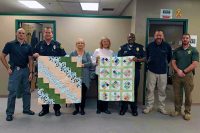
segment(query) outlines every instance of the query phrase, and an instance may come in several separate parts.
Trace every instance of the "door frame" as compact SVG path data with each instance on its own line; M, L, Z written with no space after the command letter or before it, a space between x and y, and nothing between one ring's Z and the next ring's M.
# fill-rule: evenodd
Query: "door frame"
M56 40L56 21L54 20L28 20L20 19L16 19L15 22L15 31L18 31L16 30L20 28L20 23L44 23L53 24L53 30L54 36L53 34L53 39Z
M146 33L145 48L146 48L148 44L149 37L150 23L153 22L183 22L184 27L183 28L183 32L186 33L188 32L188 19L170 19L154 18L147 18L146 23ZM148 64L144 63L144 76L143 91L143 105L145 105L146 91L146 75L147 65Z

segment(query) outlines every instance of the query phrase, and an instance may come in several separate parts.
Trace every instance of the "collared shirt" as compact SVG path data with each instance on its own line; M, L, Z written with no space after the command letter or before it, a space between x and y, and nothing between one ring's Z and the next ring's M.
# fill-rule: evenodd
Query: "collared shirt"
M33 53L39 53L39 55L44 56L65 56L66 54L65 50L62 48L60 43L56 41L52 40L48 46L46 42L47 41L42 40L44 41L40 41L36 46L33 51Z
M90 68L92 65L91 57L89 53L88 52L84 52L83 57L82 55L82 60L81 61L83 65L84 63L84 67L82 69L82 73L83 71L82 76L82 83L86 83L85 84L89 90L90 80L90 73L89 75L90 71ZM73 51L70 55L71 56L78 56L78 55L77 51Z
M158 45L154 42L150 42L152 43L148 44L146 51L146 56L148 67L149 70L154 73L159 74L166 74L168 69L168 64L171 60L172 56L172 51L171 47L168 43L164 42L163 42L159 45Z
M142 45L137 43L131 44L127 44L129 43L125 44L121 46L119 52L118 50L118 55L119 57L126 56L134 56L139 59L143 58L145 57L145 53ZM136 62L135 64L135 68L138 69L142 68L141 67L141 62Z
M176 49L175 50L173 54L173 58L171 59L176 60L176 64L179 69L183 70L187 68L191 63L192 65L192 61L198 61L199 63L199 53L196 48L195 48L191 46L190 45L187 49L183 49L183 47L180 47Z
M12 40L14 41L8 42L6 43L5 47L4 47L2 52L7 55L9 54L9 63L11 67L17 67L15 66L23 67L27 67L29 61L28 57L33 55L32 54L31 46L27 43L19 44L21 43L17 40Z
M92 62L95 66L96 65L96 74L98 74L99 70L98 64L96 64L96 58L96 57L100 56L101 57L112 57L113 55L113 51L109 49L101 48L103 49L99 48L95 50L92 57Z

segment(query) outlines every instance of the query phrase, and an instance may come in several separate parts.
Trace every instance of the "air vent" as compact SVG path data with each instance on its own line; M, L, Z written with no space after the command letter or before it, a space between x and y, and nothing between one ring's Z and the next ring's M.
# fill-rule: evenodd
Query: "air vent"
M103 8L102 11L114 11L114 8Z

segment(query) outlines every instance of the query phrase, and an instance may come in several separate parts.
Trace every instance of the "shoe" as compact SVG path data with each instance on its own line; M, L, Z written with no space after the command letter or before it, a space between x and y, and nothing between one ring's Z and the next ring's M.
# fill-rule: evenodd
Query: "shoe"
M12 121L13 120L13 116L11 115L7 115L6 120L7 121Z
M180 115L181 113L182 112L174 111L176 112L172 112L171 111L170 116L175 117Z
M164 109L160 109L157 111L164 115L168 115L169 113Z
M43 116L49 113L49 111L46 111L42 110L39 114L39 116Z
M125 111L123 111L121 110L119 114L120 115L125 115Z
M55 112L55 116L60 116L61 114L60 110L56 110Z
M80 112L77 110L76 110L71 114L76 115Z
M104 113L108 114L112 114L111 113L109 110L105 110Z
M142 112L145 114L147 114L151 112L152 110L152 108L145 108Z
M83 115L85 115L85 111L83 110L81 110L80 114Z
M36 113L30 110L27 111L23 111L24 114L30 115L34 115Z
M132 111L132 115L134 116L138 116L138 112L136 111Z
M96 114L100 114L101 112L102 111L98 110L97 109Z
M183 119L189 121L191 118L191 114L187 113L186 113L183 118L185 118Z

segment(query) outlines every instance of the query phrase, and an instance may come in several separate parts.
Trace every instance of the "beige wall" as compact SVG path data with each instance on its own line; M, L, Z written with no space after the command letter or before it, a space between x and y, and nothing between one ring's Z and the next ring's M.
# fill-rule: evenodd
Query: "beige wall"
M200 1L198 0L168 0L164 1L158 0L137 0L136 17L135 16L136 22L135 29L136 37L137 41L142 44L145 44L146 30L146 19L149 18L159 18L160 16L160 9L173 9L173 18L175 18L175 12L178 8L182 9L182 18L184 19L188 19L188 25L189 33L192 34L197 35L200 39L200 29L199 31L200 23L200 19L199 15L200 9ZM199 65L196 71L196 75L194 81L195 87L193 93L193 102L196 103L200 103L200 90L199 88L200 84L200 80L199 76L200 72L200 68ZM200 46L199 44L197 48L199 52L200 50ZM199 43L199 39L198 40Z
M89 18L67 17L62 17L30 16L0 16L0 49L2 52L2 49L7 41L13 40L15 37L15 20L18 19L42 20L56 20L56 29L57 41L61 42L61 43L67 52L68 53L70 53L74 48L74 46L76 38L81 37L85 39L86 43L86 50L90 51L94 51L95 49L99 47L99 43L100 39L102 36L106 36L110 38L112 43L111 49L117 52L120 46L121 45L126 42L126 39L128 34L131 30L131 19L109 18ZM7 82L8 77L6 71L1 63L0 64L0 95L4 95L7 94Z
M20 16L0 16L0 23L1 21L0 30L0 50L7 41L14 39L15 19L27 19L52 20L56 20L57 27L57 40L62 43L67 52L73 50L74 46L75 39L78 37L84 37L87 43L86 49L92 51L99 45L99 41L100 37L105 35L111 38L112 44L112 50L117 51L119 46L126 41L126 36L130 31L136 34L136 39L138 43L145 44L146 30L146 18L160 18L160 9L166 8L171 9L175 12L176 9L181 8L182 10L182 18L190 20L188 26L190 34L197 34L199 39L200 35L199 28L200 26L200 19L198 13L200 10L199 6L200 2L199 0L170 0L166 1L156 0L133 0L133 1L123 15L126 16L132 15L133 20L125 19L114 19L92 18L86 18L52 17L42 17L32 16L28 17ZM200 86L200 80L197 75L200 75L200 68L199 65L196 72L196 76L194 80L195 86L193 93L193 103L200 103L200 99L199 94L200 94L200 90L198 86ZM7 86L7 75L0 62L0 94L5 94ZM143 77L141 77L139 96L141 102L142 99ZM200 47L198 44L198 49L200 52ZM175 14L173 17L175 18Z
M137 0L132 0L132 1L125 11L123 12L122 16L132 16L131 25L131 32L134 33L135 33L135 25L136 19L135 18L136 14L136 10Z

